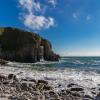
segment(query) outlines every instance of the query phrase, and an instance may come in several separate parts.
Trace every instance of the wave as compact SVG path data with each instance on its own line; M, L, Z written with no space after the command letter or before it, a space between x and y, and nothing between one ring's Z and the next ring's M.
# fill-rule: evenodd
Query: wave
M19 67L13 67L14 65L12 66L8 65L10 66L0 66L0 73L3 74L8 74L13 73L19 77L20 78L29 78L27 77L37 79L43 79L48 80L50 84L54 87L56 88L54 89L58 91L60 89L67 88L67 85L70 83L75 83L83 87L87 90L89 91L90 88L98 87L98 84L100 84L100 74L99 74L94 71L85 71L77 69L67 68L66 68L63 70L57 69L59 70L49 70L49 69L47 70L49 71L45 70L40 71L42 70L31 69L33 68L27 65L24 65L21 67L20 68L19 65L15 65L17 66ZM61 85L61 87L57 87L60 83ZM11 62L10 64L12 64ZM37 65L36 67L38 67Z

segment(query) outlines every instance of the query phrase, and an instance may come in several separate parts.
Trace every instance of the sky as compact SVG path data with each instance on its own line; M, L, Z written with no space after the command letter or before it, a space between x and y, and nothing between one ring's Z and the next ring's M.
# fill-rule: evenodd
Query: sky
M43 37L47 39L52 43L53 49L55 52L63 56L100 56L100 0L0 0L0 27L15 27L24 29L28 31L33 31L39 34Z

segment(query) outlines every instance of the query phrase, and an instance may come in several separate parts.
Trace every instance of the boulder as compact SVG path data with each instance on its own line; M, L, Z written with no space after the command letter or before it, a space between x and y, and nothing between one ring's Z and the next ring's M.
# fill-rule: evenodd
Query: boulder
M16 75L12 74L9 74L8 77L8 79L16 79Z

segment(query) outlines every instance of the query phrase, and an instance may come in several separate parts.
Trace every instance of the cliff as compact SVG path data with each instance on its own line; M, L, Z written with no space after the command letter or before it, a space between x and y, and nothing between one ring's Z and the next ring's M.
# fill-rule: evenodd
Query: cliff
M4 28L0 28L0 58L3 59L12 61L23 62L35 62L39 61L43 58L45 59L43 60L52 61L57 61L59 58L59 56L52 51L52 47L51 43L47 40L43 38L37 34L32 32L28 32L20 29L8 27Z

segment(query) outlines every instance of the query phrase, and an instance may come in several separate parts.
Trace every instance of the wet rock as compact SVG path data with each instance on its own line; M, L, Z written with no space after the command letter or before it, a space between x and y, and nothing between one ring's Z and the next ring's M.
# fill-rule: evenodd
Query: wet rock
M5 81L1 84L8 85L9 83L9 81Z
M88 99L93 100L95 99L90 96L91 95L86 95L85 94L84 99Z
M80 93L79 93L76 92L71 94L76 97L81 97Z
M38 80L37 84L42 84L40 83L45 84L46 84L47 86L48 82L44 80Z
M83 91L84 89L80 87L76 87L78 88L71 88L70 91Z
M52 87L48 85L44 85L43 88L43 90L47 91L52 90Z
M8 77L8 79L16 79L16 75L12 74L9 74Z
M96 92L95 91L91 91L92 94L96 95Z
M62 90L58 93L60 95L58 96L66 95L66 90Z
M22 83L21 85L21 89L27 91L28 89L27 83Z
M35 82L36 84L36 80L35 79L31 79L28 81Z
M71 83L67 85L67 87L71 87L78 84Z
M50 91L49 94L50 98L56 99L57 100L59 97L57 93L53 91Z
M100 100L100 94L99 92L95 98L95 100Z
M0 64L2 65L6 65L8 62L6 60L0 59Z

